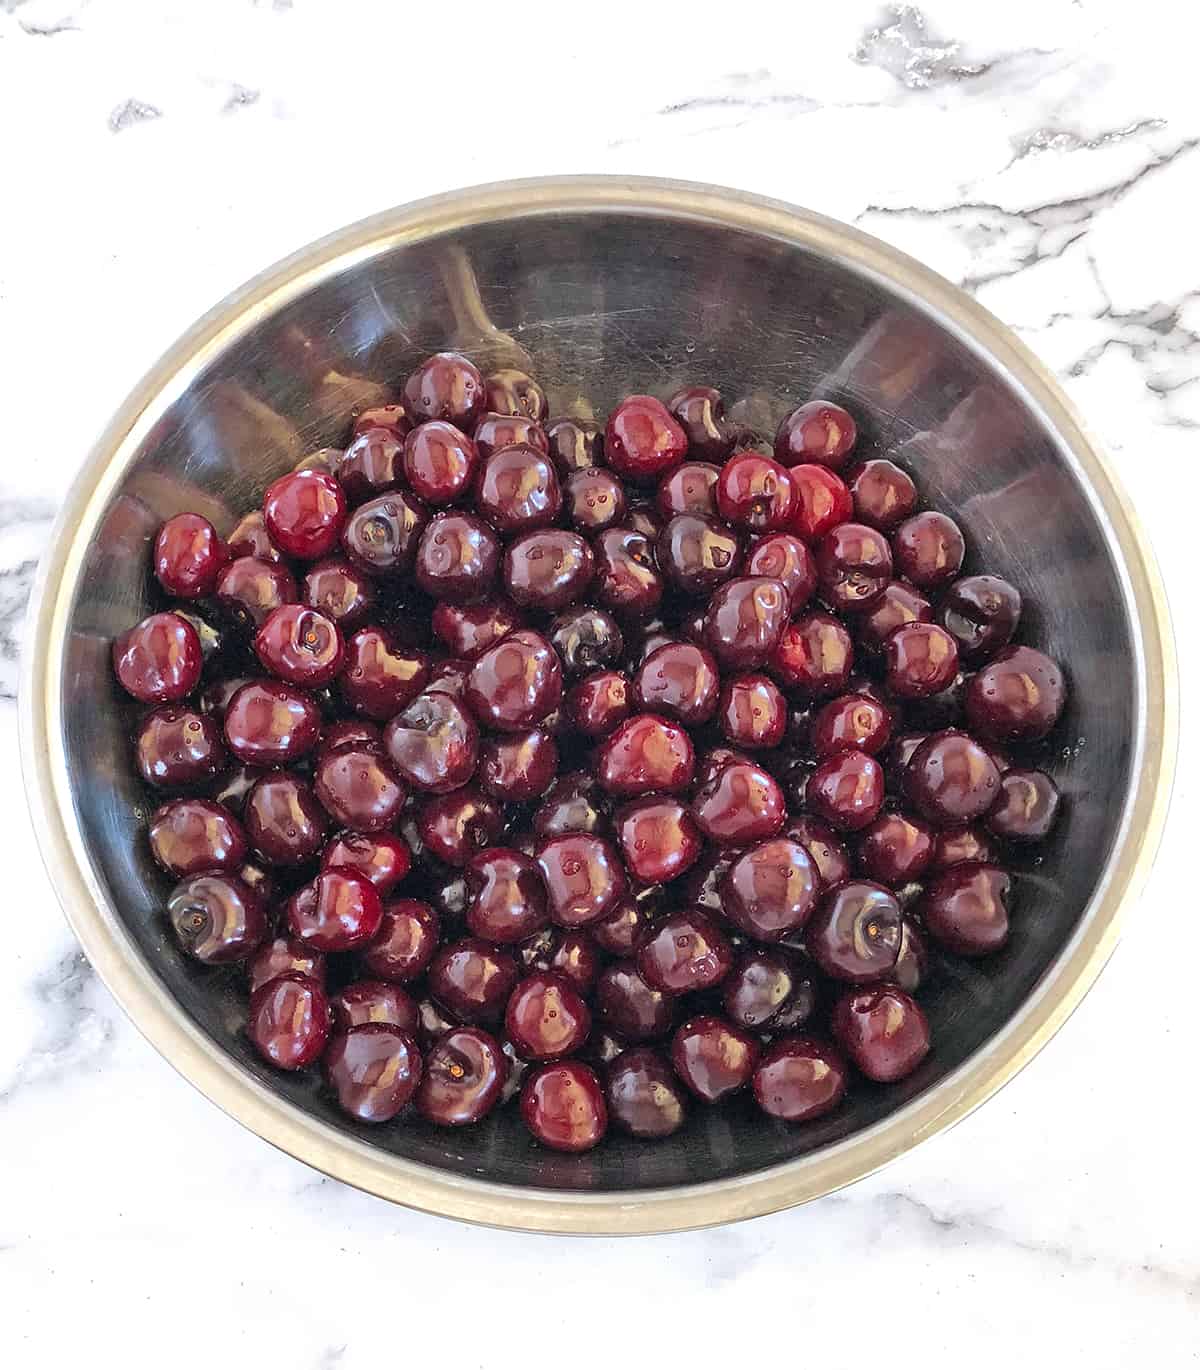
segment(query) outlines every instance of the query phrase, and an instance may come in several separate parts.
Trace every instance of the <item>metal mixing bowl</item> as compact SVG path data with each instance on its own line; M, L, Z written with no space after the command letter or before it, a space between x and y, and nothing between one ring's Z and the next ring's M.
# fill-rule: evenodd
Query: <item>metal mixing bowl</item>
M90 961L143 1033L199 1090L264 1138L334 1177L410 1206L489 1224L566 1232L628 1233L693 1227L760 1214L824 1194L871 1171L967 1114L1030 1060L1076 1005L1114 946L1119 915L1143 882L1165 815L1175 743L1173 658L1161 584L1124 495L1054 381L1002 325L944 280L880 242L809 212L728 191L658 180L573 178L482 187L391 211L308 247L225 301L174 347L128 400L81 470L40 571L22 693L24 761L30 803L53 883ZM1066 818L1052 843L1017 876L1012 941L985 963L945 962L927 1001L935 1047L916 1074L895 1087L860 1086L837 1114L805 1128L774 1124L746 1106L696 1110L684 1131L656 1146L619 1139L578 1158L535 1147L510 1108L475 1128L451 1132L407 1123L371 1129L341 1118L314 1080L269 1071L239 1032L246 1012L238 975L208 971L179 954L161 915L167 882L151 863L143 829L148 800L131 772L127 712L110 678L110 640L153 604L148 546L159 521L180 510L202 510L223 530L308 450L343 440L348 408L376 397L425 353L448 346L470 351L481 365L528 364L548 386L553 412L600 413L628 390L667 393L686 379L718 385L749 421L772 426L797 399L823 393L862 417L863 451L902 449L928 501L964 522L977 565L1010 578L1026 593L1025 638L1061 659L1075 688L1047 762L1066 797Z

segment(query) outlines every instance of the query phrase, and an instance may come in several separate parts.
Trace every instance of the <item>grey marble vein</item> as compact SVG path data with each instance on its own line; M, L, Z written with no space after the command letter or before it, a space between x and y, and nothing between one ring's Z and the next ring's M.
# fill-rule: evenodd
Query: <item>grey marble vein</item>
M256 103L261 97L261 90L249 88L235 82L232 85L230 94L223 107L223 112L231 113Z
M114 134L140 123L154 120L162 117L163 112L155 106L135 98L130 98L113 109L108 118L108 127Z
M52 23L42 24L31 21L20 20L19 25L23 32L31 36L44 37L51 37L64 33L81 31L73 16Z
M911 4L894 4L888 10L890 20L869 29L854 50L853 59L861 64L877 67L911 90L924 90L936 85L978 77L988 70L989 64L965 64L957 60L962 44L956 40L939 40L931 38L926 31L926 20L921 10Z
M1144 133L1162 130L1167 127L1166 121L1158 118L1146 118L1089 136L1084 135L1073 129L1054 127L1043 127L1036 129L1020 138L1015 155L1004 169L1027 157L1047 152L1061 153L1082 150L1096 150L1135 138Z

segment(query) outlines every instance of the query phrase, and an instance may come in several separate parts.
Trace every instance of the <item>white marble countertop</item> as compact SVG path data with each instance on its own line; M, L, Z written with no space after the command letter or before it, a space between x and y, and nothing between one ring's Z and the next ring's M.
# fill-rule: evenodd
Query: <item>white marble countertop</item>
M620 1242L509 1236L415 1215L322 1179L227 1120L177 1076L130 1027L77 953L35 856L18 782L14 695L23 601L55 508L101 423L163 347L233 286L312 237L387 205L466 183L549 171L653 172L723 182L809 205L893 241L968 288L1047 359L1108 447L1157 547L1172 592L1184 680L1196 664L1195 511L1200 505L1200 256L1195 248L1200 159L1195 20L1156 0L1046 0L936 6L691 4L684 20L617 0L574 21L563 4L415 6L335 0L0 0L0 392L5 438L0 494L0 766L12 778L3 803L7 933L0 965L0 1363L19 1368L98 1362L129 1367L267 1364L345 1370L390 1363L506 1367L553 1355L557 1365L812 1363L834 1370L880 1355L891 1366L1048 1364L1188 1366L1200 1358L1195 992L1190 971L1192 834L1200 744L1185 712L1182 765L1165 847L1112 965L1061 1034L1014 1083L967 1121L870 1180L804 1209L713 1232Z

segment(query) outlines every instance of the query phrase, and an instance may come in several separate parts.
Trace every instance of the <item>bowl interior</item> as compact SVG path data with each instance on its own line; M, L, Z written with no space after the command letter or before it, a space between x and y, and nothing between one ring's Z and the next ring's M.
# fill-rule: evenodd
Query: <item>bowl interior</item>
M747 1173L829 1145L879 1120L944 1077L986 1042L1022 1003L1076 926L1106 865L1129 786L1136 703L1134 647L1122 584L1098 513L1065 451L996 366L895 287L808 247L694 218L599 207L582 213L532 213L382 248L314 281L281 311L253 323L169 404L128 461L87 553L70 624L63 689L64 747L80 824L94 872L155 974L224 1053L304 1110L387 1151L447 1171L519 1185L602 1191L677 1185ZM897 1087L861 1086L837 1115L804 1129L771 1123L745 1105L696 1110L684 1130L662 1144L641 1146L619 1138L583 1158L554 1156L532 1144L511 1107L475 1128L451 1133L414 1122L367 1130L345 1121L311 1078L275 1074L260 1064L241 1033L246 1008L239 975L201 967L182 956L166 931L161 907L169 883L151 864L142 825L152 802L130 771L129 712L113 687L108 662L110 638L156 606L147 547L160 520L183 509L204 511L225 532L271 480L313 448L344 443L348 409L376 400L427 352L450 345L469 351L482 366L527 365L548 387L553 413L603 414L626 391L667 392L688 381L718 385L739 416L769 433L791 405L814 394L835 398L860 416L864 454L901 454L930 505L954 512L969 534L971 566L1009 577L1026 596L1023 638L1055 655L1088 690L1077 690L1043 760L1066 796L1066 816L1056 839L1017 875L1011 942L983 964L940 959L924 1000L934 1027L934 1050L917 1073Z

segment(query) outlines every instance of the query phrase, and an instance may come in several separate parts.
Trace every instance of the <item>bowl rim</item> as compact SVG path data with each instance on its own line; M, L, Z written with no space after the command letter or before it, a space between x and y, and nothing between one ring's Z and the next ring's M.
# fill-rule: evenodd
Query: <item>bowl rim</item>
M1078 1005L1116 946L1121 913L1138 896L1158 848L1168 807L1177 745L1177 668L1165 594L1152 551L1128 499L1100 449L1049 370L997 319L953 284L905 254L855 228L781 201L716 186L660 178L590 175L525 179L471 187L393 208L336 231L273 265L230 294L171 346L128 396L91 451L65 498L32 589L19 695L22 768L35 832L54 891L89 961L136 1027L181 1074L221 1109L276 1147L331 1177L413 1209L495 1227L551 1233L630 1235L686 1230L762 1215L823 1196L871 1173L967 1116L1031 1060ZM259 1081L201 1031L161 985L107 898L83 848L62 747L62 681L66 630L86 547L125 466L158 417L231 340L320 281L392 248L488 221L599 210L700 221L801 246L882 283L999 367L1058 443L1092 505L1120 577L1135 643L1136 727L1130 790L1107 864L1075 931L1014 1017L949 1075L884 1119L830 1146L753 1173L694 1184L623 1192L581 1193L508 1185L450 1173L391 1154L313 1117Z

